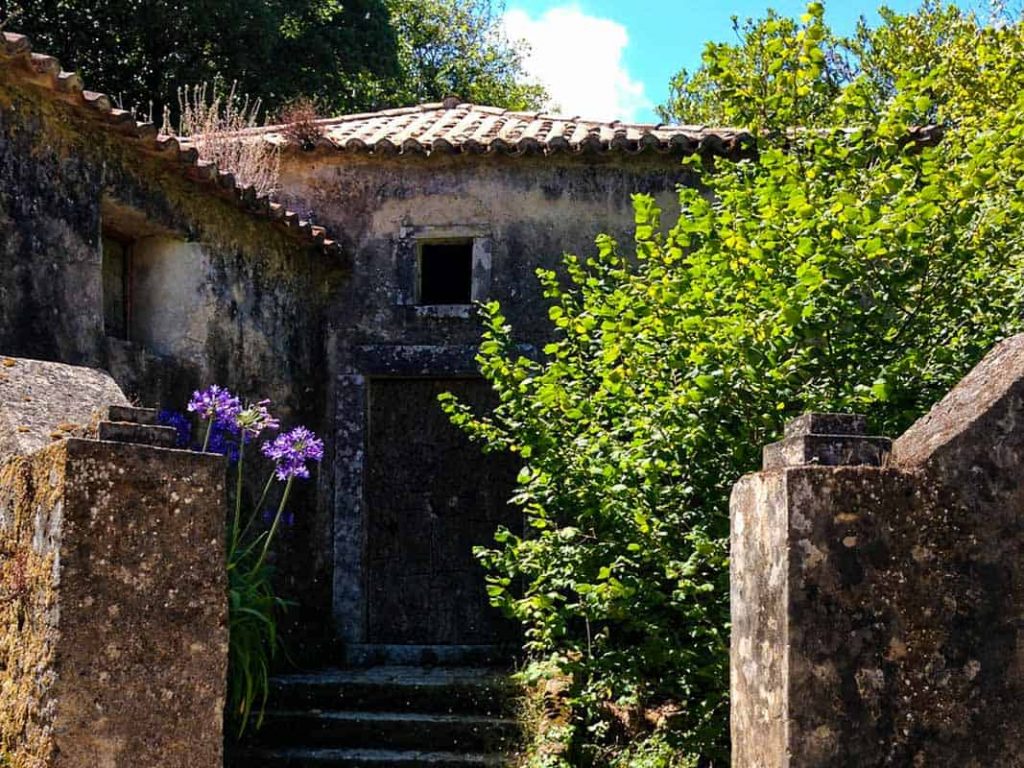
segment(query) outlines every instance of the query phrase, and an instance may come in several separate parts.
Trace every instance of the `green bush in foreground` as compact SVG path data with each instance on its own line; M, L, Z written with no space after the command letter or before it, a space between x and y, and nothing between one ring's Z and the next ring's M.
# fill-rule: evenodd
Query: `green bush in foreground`
M858 55L863 69L841 83L834 65L837 42L824 26L821 6L813 3L800 24L775 17L746 27L742 47L708 47L703 102L731 120L746 120L756 134L758 158L710 168L696 157L687 162L704 189L680 189L681 215L665 235L653 200L637 195L635 244L628 252L604 236L588 259L565 256L565 278L541 271L555 333L539 361L522 356L497 303L483 307L486 332L477 360L501 398L493 415L475 415L449 397L444 404L453 419L492 450L512 451L524 460L515 501L526 512L528 534L499 531L495 547L481 552L493 601L523 623L530 655L551 660L571 679L566 697L573 711L569 765L682 766L687 756L723 766L728 754L728 494L738 476L759 466L761 446L779 436L784 421L808 409L867 412L876 430L896 435L941 396L995 341L1021 328L1024 215L1024 35L1018 23L986 27L958 11L929 7L912 17L889 15ZM911 140L913 126L941 124L941 142ZM764 67L748 65L758 50L768 57ZM810 124L843 126L843 130L794 128Z

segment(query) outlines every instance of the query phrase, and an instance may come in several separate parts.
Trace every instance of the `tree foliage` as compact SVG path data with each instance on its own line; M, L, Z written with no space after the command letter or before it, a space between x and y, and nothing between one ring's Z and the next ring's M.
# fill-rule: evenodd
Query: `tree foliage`
M822 5L813 2L800 22L769 15L735 46L708 45L700 78L690 79L689 102L724 120L753 128L758 156L735 164L692 157L685 163L693 182L678 193L682 213L666 232L651 198L635 196L636 240L628 250L603 235L589 258L565 257L563 274L540 272L555 334L540 360L524 357L497 303L484 307L485 335L477 360L501 397L493 414L475 415L450 397L444 403L451 417L492 450L509 450L523 459L516 499L530 524L527 535L501 530L494 547L482 551L493 601L524 623L529 651L554 661L572 677L575 733L571 765L611 764L621 733L621 712L660 713L655 738L691 756L725 761L728 747L728 495L739 475L759 468L761 446L780 436L784 421L806 410L867 412L876 430L896 435L960 378L995 341L1022 328L1024 203L1024 30L1017 22L987 26L956 9L928 6L907 17L886 12L878 30L861 29L857 64L840 78L833 58L835 37L824 24ZM926 141L912 130L926 121L943 127L942 141Z
M501 35L499 7L490 0L225 0L191 0L144 2L137 0L0 0L0 22L33 37L39 50L58 56L65 67L80 69L90 87L118 97L123 105L159 117L166 106L176 113L178 87L217 81L236 82L237 91L259 100L271 111L300 96L314 98L325 112L345 112L408 105L420 100L439 100L452 94L510 107L537 106L544 92L525 83L520 46Z
M521 110L541 107L548 99L543 87L527 78L523 69L523 44L519 41L510 41L503 31L500 20L503 7L488 0L388 0L397 46L398 76L383 79L371 85L372 100L380 103L413 104L440 100L452 96L471 102Z

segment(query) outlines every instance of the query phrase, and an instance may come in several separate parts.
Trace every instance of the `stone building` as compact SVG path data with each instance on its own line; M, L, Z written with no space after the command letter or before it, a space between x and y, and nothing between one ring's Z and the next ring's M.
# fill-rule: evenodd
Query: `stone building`
M737 156L748 145L744 133L696 128L606 123L448 102L319 121L318 140L299 145L284 127L263 130L249 138L282 145L281 204L260 199L177 140L136 121L17 34L4 33L0 49L0 354L102 367L141 405L181 406L195 387L218 382L246 396L272 398L285 423L304 423L327 438L327 455L282 556L282 590L300 606L290 614L299 649L320 660L438 657L496 645L510 632L486 605L481 574L470 553L474 544L489 542L497 524L517 524L507 502L515 468L504 458L484 458L450 426L436 404L436 395L448 390L483 408L490 396L473 363L480 330L473 302L500 300L527 354L538 351L549 331L546 307L534 274L537 267L557 267L563 251L587 254L597 233L610 233L628 245L632 227L631 193L649 192L671 213L677 185L689 183L679 163L684 155Z

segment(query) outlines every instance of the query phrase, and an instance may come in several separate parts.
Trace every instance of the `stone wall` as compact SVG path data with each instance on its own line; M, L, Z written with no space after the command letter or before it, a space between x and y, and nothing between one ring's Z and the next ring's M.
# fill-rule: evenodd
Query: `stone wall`
M947 766L1015 768L1024 765L1024 479L1024 335L1003 342L940 403L893 444L864 435L863 419L813 415L792 424L783 443L765 449L765 471L741 479L732 497L732 693L733 765L739 768L797 768L825 766Z
M6 408L3 414L16 435L0 462L0 764L21 768L220 768L227 654L227 614L223 530L224 488L221 458L155 447L49 434L66 394L79 392L79 405L111 388L91 389L95 372L16 360L4 372L26 392L36 383L34 399L51 403L39 416ZM12 387L7 381L0 402L8 405ZM156 428L139 428L136 437Z
M74 109L18 83L0 66L0 348L7 354L109 367L129 394L151 402L179 399L197 384L216 381L256 395L256 385L286 409L309 414L309 383L323 359L321 311L345 271L341 262L319 254L197 185L168 171L166 162L141 151L107 127L92 124ZM107 338L104 332L100 237L106 233L138 245L138 274L134 276L134 330L127 343ZM189 320L186 330L172 321L172 316ZM311 410L321 415L322 396Z
M0 67L0 353L107 368L132 399L150 406L183 407L193 389L217 382L247 397L271 398L285 424L303 423L322 433L327 413L327 377L324 372L325 308L347 272L340 261L294 241L286 234L169 170L166 160L149 155L106 126L95 124L70 106L19 82L6 67ZM307 553L298 569L282 575L282 590L304 606L290 613L291 620L323 616L330 601L330 521L318 510L312 489L304 488L296 499L298 525L287 533L296 549ZM101 242L104 233L131 243L136 259L132 273L132 321L127 340L107 335L104 325Z
M367 623L366 542L373 525L364 483L369 435L367 424L373 379L413 378L438 380L478 375L475 359L481 326L471 306L423 306L417 304L417 243L442 238L474 238L476 259L486 258L486 274L474 273L474 300L499 300L527 354L537 354L551 333L547 306L535 273L538 267L560 269L563 252L586 256L594 252L596 236L604 232L617 237L628 252L633 240L632 193L652 193L665 208L668 223L678 209L676 186L688 181L677 157L658 154L628 155L613 152L579 157L507 157L488 155L366 157L327 150L313 153L291 152L282 159L283 199L341 237L353 260L351 280L340 284L328 311L327 361L332 374L333 436L325 464L327 506L333 510L334 620L343 639L357 644L371 638ZM468 477L499 477L489 467L496 459L477 456L474 460L460 459L459 469ZM429 489L442 475L426 472L404 479L416 489ZM472 519L474 509L446 511ZM500 495L505 481L497 482L487 492ZM466 545L490 543L490 534Z

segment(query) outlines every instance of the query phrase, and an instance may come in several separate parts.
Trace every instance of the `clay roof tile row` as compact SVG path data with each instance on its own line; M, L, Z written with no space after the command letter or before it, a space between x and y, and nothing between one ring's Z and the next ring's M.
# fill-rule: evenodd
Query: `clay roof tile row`
M29 39L19 33L3 32L0 36L0 67L9 68L20 82L33 85L51 93L54 97L75 106L113 131L135 142L140 149L179 166L184 176L203 187L209 192L229 199L250 214L270 220L304 243L318 247L327 253L336 254L341 252L340 244L328 237L323 227L316 226L266 197L257 196L253 187L240 185L231 173L219 170L214 163L200 159L197 150L173 136L159 135L155 124L136 121L132 113L115 107L107 95L84 89L82 80L76 73L64 71L56 57L34 52Z
M319 146L339 151L360 153L428 155L438 153L497 154L516 155L589 154L611 152L634 154L646 152L680 155L699 153L734 158L745 156L753 151L754 142L751 134L743 130L698 126L604 122L538 112L519 112L449 100L419 106L343 116L316 121L322 132ZM269 126L251 131L277 144L288 145L292 143L286 126Z

